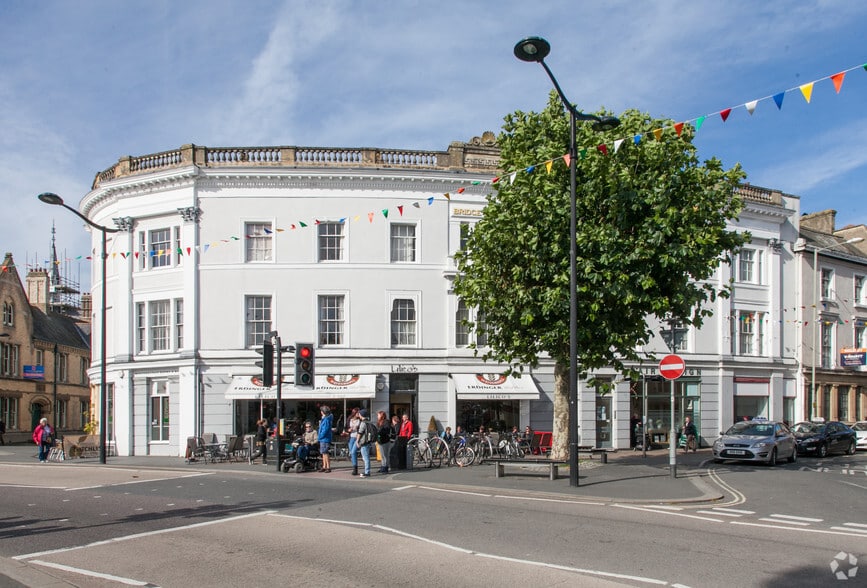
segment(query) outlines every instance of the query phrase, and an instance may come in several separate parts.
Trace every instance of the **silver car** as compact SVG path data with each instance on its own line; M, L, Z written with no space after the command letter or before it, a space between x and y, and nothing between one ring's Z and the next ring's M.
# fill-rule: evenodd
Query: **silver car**
M714 442L712 449L715 463L721 463L726 460L731 460L755 462L762 462L773 467L781 459L787 459L789 463L794 463L797 458L797 447L794 436L784 423L764 420L739 421L731 427Z

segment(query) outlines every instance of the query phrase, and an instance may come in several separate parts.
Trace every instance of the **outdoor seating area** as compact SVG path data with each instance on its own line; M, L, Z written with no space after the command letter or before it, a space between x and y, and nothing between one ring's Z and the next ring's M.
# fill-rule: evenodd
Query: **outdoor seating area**
M216 434L206 433L199 437L188 437L185 455L185 462L189 464L197 462L210 463L246 460L250 450L251 442L248 436L232 435L226 437L225 441L220 442Z

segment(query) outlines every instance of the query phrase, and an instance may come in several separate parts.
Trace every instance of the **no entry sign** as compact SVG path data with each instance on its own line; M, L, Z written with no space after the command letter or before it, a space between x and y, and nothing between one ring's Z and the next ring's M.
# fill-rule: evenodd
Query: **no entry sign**
M659 363L659 371L663 378L670 380L675 380L682 376L685 370L685 362L679 355L671 354L662 358Z

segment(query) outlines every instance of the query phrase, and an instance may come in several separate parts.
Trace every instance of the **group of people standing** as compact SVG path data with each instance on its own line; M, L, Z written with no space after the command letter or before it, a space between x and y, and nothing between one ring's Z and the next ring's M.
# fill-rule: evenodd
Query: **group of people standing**
M377 411L377 419L372 429L367 409L353 408L350 414L345 431L349 436L349 455L352 466L352 475L357 475L363 478L369 477L371 473L371 448L375 445L381 463L378 473L387 474L392 469L405 469L407 444L414 432L413 425L406 413L401 416L393 415L390 419L385 411ZM359 454L362 468L359 473Z
M352 474L365 478L371 476L371 457L378 454L381 463L378 473L385 474L394 469L405 469L407 444L414 432L413 425L406 414L389 418L385 411L377 411L375 423L370 420L368 410L354 407L346 421L346 425L342 433L348 436L348 452L352 467ZM331 473L331 452L333 441L333 415L329 407L323 405L320 409L321 416L318 428L314 429L311 422L305 422L302 436L306 444L311 445L318 443L322 462L320 472ZM273 434L266 419L259 419L256 424L257 428L254 438L255 447L250 453L248 460L250 464L261 457L263 464L267 464L266 440Z

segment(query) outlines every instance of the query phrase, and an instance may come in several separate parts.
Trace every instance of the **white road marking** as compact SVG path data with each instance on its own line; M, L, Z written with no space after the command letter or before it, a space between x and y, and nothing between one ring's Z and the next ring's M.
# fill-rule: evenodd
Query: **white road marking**
M61 564L53 563L40 560L33 560L28 563L70 572L91 577L108 580L131 586L149 586L156 587L151 583L113 575L100 573L81 568L77 568Z
M840 535L854 537L864 538L865 536L856 532L842 532L827 530L793 527L788 527L740 521L730 521L730 524L768 528L782 530L788 532L799 532L825 534Z
M664 510L657 510L656 508L652 508L622 504L614 504L611 506L627 509L666 515L683 517L720 523L725 522L722 520L709 517L697 516L679 512L675 512Z
M522 500L546 502L564 503L571 504L602 506L606 506L608 503L575 500L567 499L561 499L545 498L522 496L494 495L494 498L518 500Z
M724 482L716 472L714 468L707 468L708 475L711 480L726 492L732 496L731 500L722 506L733 506L746 503L746 496L732 486Z
M863 528L867 529L867 524L854 523L846 522L848 523L844 523L844 526Z
M248 518L271 514L276 511L266 510L260 512L230 517L224 519L214 520L177 527L168 528L122 536L81 545L14 556L10 559L17 560L27 560L38 557L77 550L97 546L112 544L140 538L176 532L196 528L227 523Z
M721 516L733 517L738 518L744 515L740 514L731 512L723 512L716 510L697 510L696 513L699 514L707 514Z
M809 523L805 522L797 521L792 521L783 519L771 518L759 518L760 521L780 523L782 524L802 526L809 526Z
M862 533L867 537L867 529L861 529L843 526L843 527L832 526L831 529L851 532ZM849 523L844 523L844 525L849 525Z
M485 493L455 490L423 486L418 486L418 488L432 491L448 493L461 494L477 496L487 497L491 497L494 495Z
M417 486L413 485L408 485L407 486L397 487L392 490L399 491L415 488Z
M720 511L730 513L734 513L746 515L750 515L755 514L755 511L727 508L712 507L712 511Z
M159 482L178 478L185 478L214 475L212 472L200 472L196 473L186 474L175 477L175 476L162 479L135 480L108 484L101 484L89 486L68 488L64 488L65 491L75 491L109 487L114 487L132 484L151 483Z
M521 559L474 551L452 545L418 535L409 533L396 529L376 524L332 520L285 515L277 513L272 516L306 520L314 522L328 522L358 526L364 526L384 531L408 538L439 546L453 551L485 558L511 562L534 566L608 578L621 579L666 586L670 582L647 577L629 575L548 563L534 560ZM682 586L679 584L672 584L672 586Z
M772 514L768 516L774 517L780 519L787 519L795 521L816 522L822 522L824 519L816 518L804 517L788 515L780 514Z

